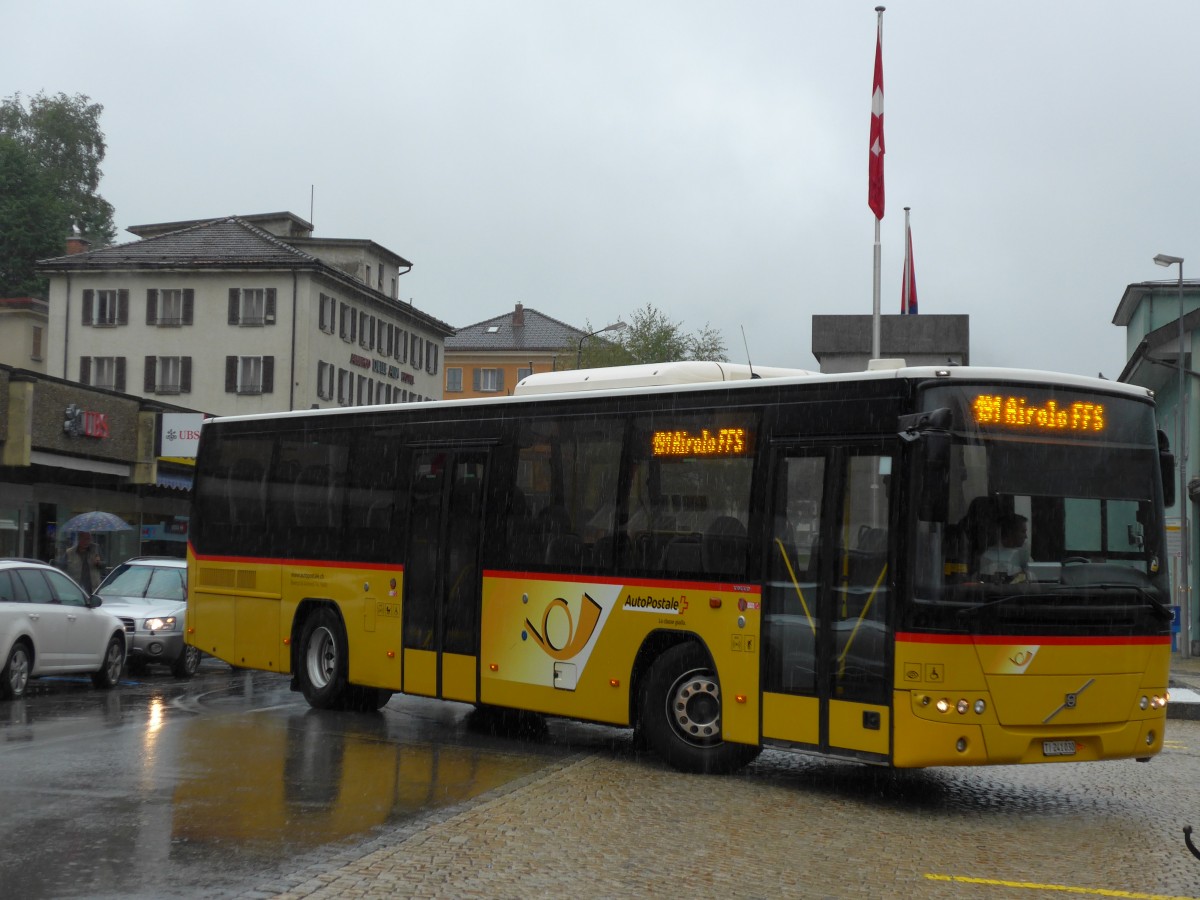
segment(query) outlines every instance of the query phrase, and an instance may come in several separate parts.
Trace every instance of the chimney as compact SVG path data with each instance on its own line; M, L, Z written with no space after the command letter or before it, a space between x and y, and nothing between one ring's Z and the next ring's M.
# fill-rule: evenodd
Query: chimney
M511 323L515 327L524 325L524 312L522 303L517 302L513 313Z
M66 238L65 246L67 255L72 255L84 252L90 249L91 242L81 236L72 234Z

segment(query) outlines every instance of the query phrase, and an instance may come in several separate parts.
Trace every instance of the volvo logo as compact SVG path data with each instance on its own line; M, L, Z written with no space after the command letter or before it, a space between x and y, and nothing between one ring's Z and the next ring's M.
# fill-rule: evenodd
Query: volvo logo
M1065 709L1073 709L1076 707L1079 695L1094 683L1095 679L1091 678L1076 691L1066 693L1062 704L1052 712L1043 720L1043 724L1047 724L1061 712Z

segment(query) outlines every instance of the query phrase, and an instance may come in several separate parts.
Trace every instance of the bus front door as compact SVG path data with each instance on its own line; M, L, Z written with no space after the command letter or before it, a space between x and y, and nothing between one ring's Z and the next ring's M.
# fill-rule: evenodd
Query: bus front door
M470 702L477 700L480 605L480 541L482 529L484 488L488 456L485 450L456 448L414 451L409 474L409 518L402 605L403 689L406 693Z
M890 752L890 643L888 639L890 483L892 457L874 448L822 448L783 447L773 456L772 527L763 615L763 741L884 762Z

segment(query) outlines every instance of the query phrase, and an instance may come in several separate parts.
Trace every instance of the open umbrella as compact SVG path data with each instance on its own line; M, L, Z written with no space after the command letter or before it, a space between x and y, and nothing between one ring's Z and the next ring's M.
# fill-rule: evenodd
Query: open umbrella
M132 531L132 526L119 517L111 513L100 511L90 511L73 516L60 526L60 531L74 533L81 532L98 533L105 532Z

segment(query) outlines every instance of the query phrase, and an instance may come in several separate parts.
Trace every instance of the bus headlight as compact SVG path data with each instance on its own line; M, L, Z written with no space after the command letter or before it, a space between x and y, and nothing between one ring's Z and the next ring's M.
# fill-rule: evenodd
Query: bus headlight
M964 715L970 710L970 703L965 699L960 699L955 706L957 711L960 715Z
M986 702L982 699L977 699L974 704L974 711L976 714L981 715L985 712L986 708Z
M941 698L936 702L935 706L938 711L942 713L946 713L952 708L949 700L945 698Z

